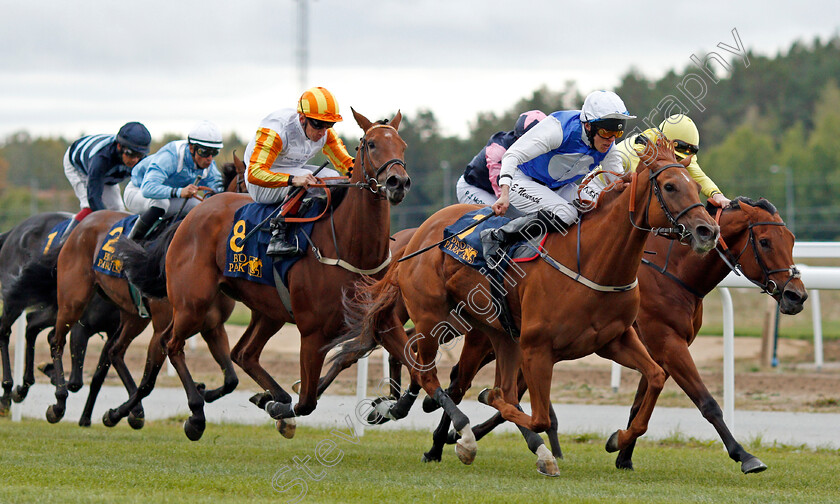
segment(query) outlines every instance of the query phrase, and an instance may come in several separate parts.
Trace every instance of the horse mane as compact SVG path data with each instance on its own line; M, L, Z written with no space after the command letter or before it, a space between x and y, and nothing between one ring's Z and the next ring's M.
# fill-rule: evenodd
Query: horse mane
M778 210L770 201L764 198L760 198L756 200L746 196L737 196L731 200L728 206L724 207L724 211L732 209L739 209L741 204L746 204L746 205L764 210L773 215L777 214ZM719 207L711 203L707 202L706 209L711 215L714 215Z
M166 253L175 233L183 219L178 219L163 230L160 235L144 245L139 244L132 240L122 237L114 244L115 256L123 263L123 270L128 280L140 290L146 296L159 299L167 297L165 265Z

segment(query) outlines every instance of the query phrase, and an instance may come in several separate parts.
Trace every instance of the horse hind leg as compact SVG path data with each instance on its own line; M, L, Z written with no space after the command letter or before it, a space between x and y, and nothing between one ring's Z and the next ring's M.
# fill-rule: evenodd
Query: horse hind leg
M616 468L620 469L633 470L632 458L635 446L635 440L632 440L627 446L619 451L615 463ZM642 400L646 393L647 387L647 383L643 375L640 379L631 409L627 425L629 427L639 410Z
M17 403L22 402L27 395L30 387L35 383L34 368L34 359L35 343L38 335L42 330L55 324L55 310L45 309L46 310L34 311L27 314L27 321L25 333L25 358L23 378L23 382L14 388L12 395L12 400Z
M18 307L8 301L4 306L2 318L0 318L0 359L3 367L2 376L2 385L3 393L0 397L0 416L4 416L8 415L12 400L13 382L13 378L9 348L12 325L22 312L22 307Z

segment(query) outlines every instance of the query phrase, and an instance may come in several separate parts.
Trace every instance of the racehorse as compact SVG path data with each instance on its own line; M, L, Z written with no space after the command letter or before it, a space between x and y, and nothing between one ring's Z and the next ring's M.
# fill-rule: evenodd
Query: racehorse
M171 320L171 308L165 299L148 299L150 318L141 317L125 278L108 275L92 268L98 251L104 247L113 251L113 246L122 234L122 229L112 229L112 225L131 214L117 211L98 211L91 214L78 224L65 241L58 256L57 269L57 298L58 306L54 338L51 342L56 403L48 407L46 417L51 424L60 421L65 412L67 393L61 357L66 340L67 328L77 321L90 302L94 292L100 291L119 308L121 327L118 337L109 339L103 348L100 363L92 380L91 389L80 424L84 421L89 425L94 402L110 366L113 365L131 397L136 390L136 386L124 361L124 355L128 346L151 321L155 330L148 355L157 357L161 362L165 357L159 348L156 353L153 346L159 339L159 335ZM233 301L221 299L208 310L201 333L214 355L227 355L227 337L223 324L233 310ZM234 369L222 359L219 363L225 373L225 384L217 390L204 392L215 399L235 388L236 380ZM144 424L142 405L138 404L130 411L129 424L136 429L142 428ZM223 169L229 189L239 187L236 171L226 165Z
M763 198L757 201L738 196L726 208L710 207L720 226L721 232L716 254L699 255L671 240L656 236L649 236L644 249L651 259L645 258L638 274L641 302L635 325L637 332L651 356L666 371L666 378L672 376L720 435L730 458L739 463L744 474L764 471L767 466L738 443L724 423L720 408L702 381L688 349L702 325L703 298L732 271L742 274L775 299L783 314L798 314L808 296L793 264L793 235L785 226L773 205ZM446 414L435 434L433 447L426 453L426 457L440 456L444 441L451 443L458 439L454 432L440 434L442 429L449 429ZM488 360L486 343L474 341L467 337L461 356L465 361ZM463 395L466 386L472 378L470 364L463 368L460 364L453 371L453 380L448 393ZM504 421L497 415L472 429L478 440ZM634 442L619 452L615 467L631 470ZM639 409L647 384L642 377L631 411L631 420ZM556 428L549 436L552 443L556 440ZM427 398L423 406L427 411L432 409Z
M348 300L350 326L337 357L369 351L380 340L407 350L414 341L418 349L415 362L411 351L402 351L403 363L411 368L412 383L390 412L407 411L422 386L450 416L461 438L455 448L461 462L473 462L477 448L468 419L439 385L435 362L440 339L465 332L454 327L453 322L464 328L478 328L489 337L497 357L496 388L480 393L480 400L498 409L505 419L536 433L550 427L549 392L553 363L595 353L642 372L648 383L641 405L629 428L615 432L605 446L611 452L624 448L646 431L647 421L664 382L664 372L650 357L632 327L640 302L635 280L646 238L653 228L689 241L696 252L706 252L715 246L719 227L698 202L698 186L685 171L686 160L678 163L670 146L662 140L642 154L638 172L623 177L600 197L597 207L564 233L550 233L544 242L544 259L522 264L519 277L505 276L503 288L519 335L518 340L508 334L494 314L488 279L435 247L402 263L393 265L383 279L361 290L355 301ZM434 245L443 234L444 228L478 206L457 205L440 210L418 228L405 250L406 256ZM393 312L401 296L418 332L410 342ZM532 416L518 409L517 371L521 368L531 397ZM549 472L558 472L551 453L540 455L540 462L554 466ZM563 264L578 264L578 271L562 275L557 272L571 269Z
M397 132L402 117L399 111L392 120L373 123L354 110L355 121L363 130L347 192L339 205L332 209L332 218L315 222L310 239L320 249L319 257L309 254L299 260L287 273L292 314L285 307L275 287L238 278L224 276L226 251L236 211L253 200L244 195L222 194L213 197L189 213L173 237L165 259L167 292L173 308L173 323L164 337L169 357L185 388L192 414L184 424L185 433L190 440L199 440L205 430L204 401L189 373L183 355L184 340L201 325L208 306L221 292L241 301L252 310L252 321L230 355L266 392L253 400L278 421L278 430L289 438L294 434L294 417L311 413L315 407L317 382L325 356L324 346L339 334L343 324L340 304L342 289L351 289L361 273L374 274L388 264L389 205L400 203L411 185L404 164L405 143ZM291 405L291 396L260 366L259 356L268 339L287 322L295 322L301 333L300 360L302 385L299 403ZM341 258L340 268L332 264L330 257Z
M73 214L62 212L50 212L29 217L7 232L0 235L0 278L3 313L0 319L0 351L3 368L3 395L0 399L0 414L5 414L12 400L20 403L26 396L30 386L35 383L34 370L34 349L37 336L43 330L54 326L57 311L55 281L51 273L58 255L53 255L53 261L41 276L20 282L20 274L33 263L43 260L43 251L55 226L61 222L72 218ZM68 389L74 392L80 390L83 384L83 363L88 340L93 334L104 332L109 338L118 332L119 318L107 302L97 295L78 323L71 329L72 365ZM36 308L27 313L25 335L25 369L23 375L23 383L14 388L9 355L9 341L12 323L28 308ZM56 236L49 242L51 251L61 246Z

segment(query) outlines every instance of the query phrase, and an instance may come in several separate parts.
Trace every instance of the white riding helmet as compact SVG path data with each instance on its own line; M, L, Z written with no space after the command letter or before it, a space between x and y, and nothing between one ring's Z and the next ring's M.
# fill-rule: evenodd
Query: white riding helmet
M210 148L219 149L223 148L223 140L221 132L217 126L211 122L206 120L202 120L195 125L190 131L188 137L188 143L202 146Z
M608 119L613 119L625 120L637 118L634 116L630 115L624 103L616 93L609 91L600 90L591 93L586 97L581 111L580 120L584 122L598 121Z

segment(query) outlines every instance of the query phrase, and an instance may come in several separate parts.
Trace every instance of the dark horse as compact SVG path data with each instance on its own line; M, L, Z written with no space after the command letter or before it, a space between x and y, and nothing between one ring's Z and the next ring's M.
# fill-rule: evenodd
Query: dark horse
M602 193L596 210L590 212L566 234L550 233L543 248L551 259L521 264L522 274L505 278L504 288L513 319L521 334L517 340L511 337L493 314L488 278L436 248L391 267L383 279L362 290L355 303L347 300L350 330L337 356L358 355L373 348L378 340L402 349L403 364L409 366L413 383L389 413L403 416L422 387L449 414L460 437L455 450L463 463L473 462L477 446L466 417L439 384L435 363L442 337L463 332L453 325L478 329L489 337L497 357L496 388L482 393L479 399L499 410L504 418L529 431L540 432L550 428L549 393L553 363L594 353L640 371L649 381L642 404L628 429L615 432L605 445L609 452L621 450L643 433L666 375L648 354L632 326L639 306L640 293L634 284L647 236L653 227L679 233L698 253L712 249L717 239L718 227L699 202L696 184L688 176L683 163L677 163L672 150L664 141L642 154L638 172L622 178L613 190ZM440 239L444 228L477 206L457 205L439 211L420 226L405 250L406 255L429 247ZM416 359L408 349L411 344L393 312L401 297L415 325ZM531 397L532 415L525 414L518 406L517 372L521 368ZM555 460L545 449L538 460L550 475L558 472ZM559 272L564 264L580 264L578 274Z
M35 384L34 369L34 349L37 336L43 330L54 326L57 309L55 282L52 272L58 254L52 254L49 260L43 255L43 251L50 238L50 232L59 223L74 216L64 212L50 212L29 217L6 233L0 234L0 278L3 312L0 322L0 351L3 368L3 395L0 399L0 414L7 412L11 401L21 402L26 396L31 385ZM118 332L119 316L101 296L96 296L78 323L71 329L72 364L68 389L74 392L80 390L83 384L83 365L88 340L93 334L104 332L109 338ZM12 325L27 307L33 309L26 314L26 338L24 382L13 389L13 383L9 352L9 342ZM41 274L22 282L20 274L33 264L44 260L51 262ZM57 237L52 237L49 250L56 251L60 246Z
M733 269L744 275L778 302L782 313L795 314L801 311L807 295L794 267L792 254L794 237L784 225L774 206L766 200L755 201L739 196L726 208L709 207L720 225L721 233L716 254L699 255L673 241L656 236L649 236L645 249L650 255L638 273L641 301L635 327L652 358L676 381L720 435L730 457L741 464L741 469L745 474L763 471L767 466L739 444L724 423L720 408L703 383L688 349L698 333L702 320L703 298ZM463 394L478 368L471 363L480 362L482 366L493 359L492 350L485 338L476 340L476 335L467 335L462 353L464 367L459 363L453 370L449 394ZM439 461L444 441L451 443L458 439L454 432L445 433L450 424L446 413L435 433L433 447L426 454L427 459ZM472 428L477 440L505 421L497 413L493 418ZM617 468L632 469L633 442L627 447L620 451L616 463ZM637 412L645 392L646 382L642 377L631 412L631 419ZM548 433L556 455L556 428ZM428 397L423 406L428 411L435 408ZM391 376L399 380L398 366Z
M240 300L252 310L252 321L230 355L266 392L253 400L278 421L278 428L287 438L294 434L294 416L309 414L315 408L317 383L325 355L324 346L338 336L344 324L340 306L342 289L351 289L361 272L372 274L388 264L389 205L401 202L411 185L404 164L405 143L397 132L401 119L399 112L391 121L372 122L353 110L357 123L363 130L347 192L339 205L332 210L332 218L315 223L310 239L320 250L319 258L310 253L292 267L288 276L292 313L287 311L275 287L223 275L226 252L236 210L253 200L243 195L224 194L215 196L190 212L172 238L165 261L167 292L173 308L173 323L163 338L170 359L184 385L192 414L184 424L185 433L190 440L199 440L205 430L204 399L190 376L183 354L184 340L201 326L209 305L222 293ZM302 386L299 403L292 405L292 397L260 366L259 357L268 339L287 322L295 322L301 333L300 359ZM329 257L341 258L338 268ZM153 264L161 258L149 258Z
M95 271L91 266L100 248L113 249L113 245L121 235L121 230L110 231L114 223L131 214L108 210L94 212L77 225L61 247L56 266L57 309L55 334L51 342L51 352L53 360L53 377L56 388L56 404L48 406L46 417L52 423L58 422L63 416L66 408L67 386L64 380L62 357L68 327L75 323L86 309L95 293L100 292L118 308L121 324L118 337L110 337L103 348L100 363L92 379L90 394L82 417L88 425L97 393L111 365L115 368L130 396L137 388L124 361L124 354L131 341L145 329L151 319L140 317L126 280ZM228 300L213 306L202 329L202 334L210 347L227 346L227 338L223 325L233 308L233 302ZM150 299L148 304L155 333L161 332L171 321L171 309L165 300ZM134 428L141 428L144 423L142 406L138 404L131 412L129 423ZM235 170L225 164L223 171L229 189L236 189L239 185ZM231 366L226 372L226 377L234 371Z

